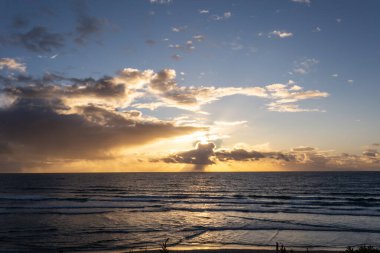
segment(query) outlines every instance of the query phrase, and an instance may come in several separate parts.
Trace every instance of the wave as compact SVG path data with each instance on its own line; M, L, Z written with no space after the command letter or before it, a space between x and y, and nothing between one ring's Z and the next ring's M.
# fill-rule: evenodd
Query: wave
M30 215L88 215L101 214L105 214L112 213L112 211L93 211L75 212L69 212L51 211L37 211L29 210L25 212L17 212L19 213L11 212L0 212L0 215L13 215L23 213Z

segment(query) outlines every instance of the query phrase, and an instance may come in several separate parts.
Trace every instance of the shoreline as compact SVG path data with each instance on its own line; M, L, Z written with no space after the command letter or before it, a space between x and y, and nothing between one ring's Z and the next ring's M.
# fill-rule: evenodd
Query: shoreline
M170 253L184 253L182 252L191 253L276 253L276 252L280 253L280 250L276 250L276 246L255 246L233 245L200 245L198 246L168 246L167 248ZM300 252L308 253L306 252L321 253L331 253L344 252L346 249L346 247L312 247L314 246L308 247L290 246L284 245L287 252ZM162 253L162 248L158 248L152 249L139 249L122 251L123 253L127 252L142 253ZM281 246L281 244L278 245Z
M276 253L276 249L271 249L249 248L240 248L226 247L224 248L170 248L168 249L170 253ZM306 252L315 253L331 253L344 252L346 249L331 249L313 248L311 249L291 247L287 247L286 249L289 253L293 252L298 253L308 253ZM120 251L120 253L162 253L161 249L154 249L150 250L130 250Z

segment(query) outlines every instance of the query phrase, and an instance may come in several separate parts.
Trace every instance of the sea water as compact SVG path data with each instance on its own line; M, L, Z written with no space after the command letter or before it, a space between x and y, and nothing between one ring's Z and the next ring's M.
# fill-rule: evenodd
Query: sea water
M133 249L154 249L169 237L168 246L174 248L227 247L231 248L248 247L272 247L277 242L291 247L340 249L345 247L366 244L380 247L380 172L331 172L327 173L305 172L293 172L291 173L139 173L53 174L0 174L0 251L30 251L34 252L81 251L113 251Z

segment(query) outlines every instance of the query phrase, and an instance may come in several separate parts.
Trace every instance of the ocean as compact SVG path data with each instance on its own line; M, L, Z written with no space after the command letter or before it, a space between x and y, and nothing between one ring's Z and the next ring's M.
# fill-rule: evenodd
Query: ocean
M132 249L156 249L167 237L169 248L204 248L208 247L241 248L273 248L276 241L290 247L338 249L363 244L380 246L380 172L286 172L281 173L119 173L69 174L0 174L0 252L30 252L117 251Z

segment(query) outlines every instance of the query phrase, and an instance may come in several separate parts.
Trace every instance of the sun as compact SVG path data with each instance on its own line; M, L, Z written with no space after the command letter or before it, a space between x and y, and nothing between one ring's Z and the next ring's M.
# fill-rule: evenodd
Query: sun
M198 139L198 143L203 144L208 144L209 142L209 138L206 136L199 136Z

